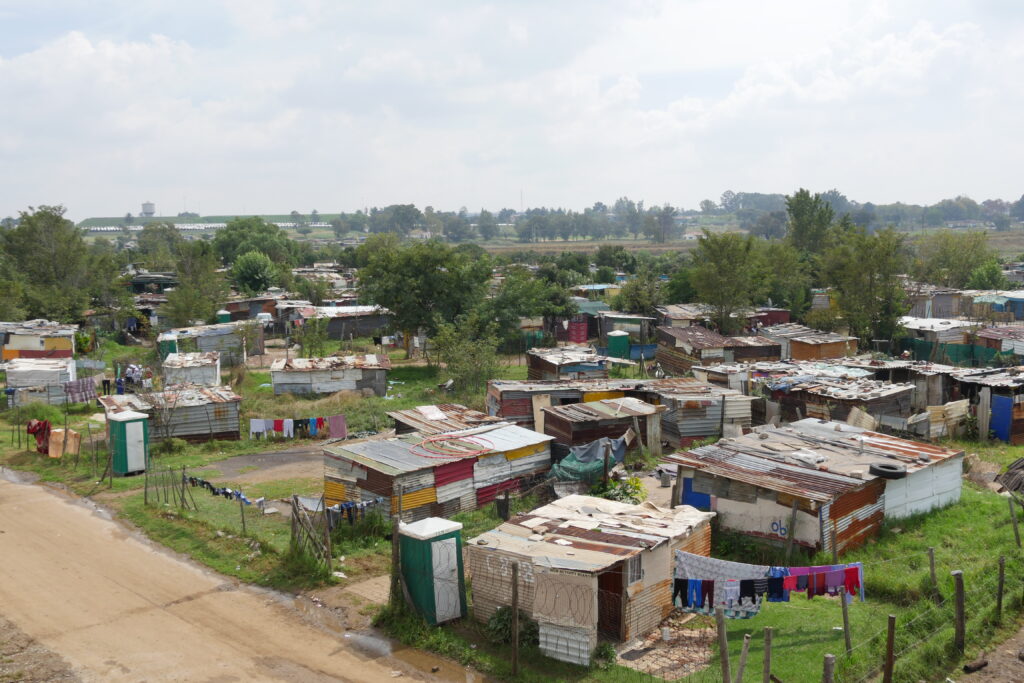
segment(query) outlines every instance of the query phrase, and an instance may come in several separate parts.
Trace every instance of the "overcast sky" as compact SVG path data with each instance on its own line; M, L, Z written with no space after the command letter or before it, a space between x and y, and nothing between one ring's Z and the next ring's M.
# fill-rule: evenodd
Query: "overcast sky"
M332 0L0 1L0 216L39 204L65 204L71 218L138 212L141 201L153 200L162 215L189 209L206 214L352 211L368 206L410 202L440 209L540 206L578 208L623 196L690 208L727 190L789 193L801 185L818 191L836 187L857 201L931 203L950 196L1017 199L1024 190L1019 168L1024 154L1024 6L1017 2L883 2L650 1L347 2Z

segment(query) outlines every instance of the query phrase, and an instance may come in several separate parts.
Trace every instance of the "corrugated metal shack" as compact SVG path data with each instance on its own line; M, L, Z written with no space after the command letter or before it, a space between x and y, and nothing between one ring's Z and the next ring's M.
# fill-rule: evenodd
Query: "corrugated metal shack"
M473 617L484 624L499 608L511 604L511 564L517 562L519 607L539 623L540 649L548 657L587 666L600 637L617 643L644 636L671 613L675 550L710 556L712 515L684 505L668 511L648 502L634 505L574 494L517 517L467 542L466 552L473 579Z
M428 516L448 517L460 511L471 510L492 501L502 491L516 490L549 470L551 465L550 438L505 422L447 434L447 438L424 443L423 435L413 433L390 439L336 443L324 447L325 497L327 504L373 500L379 497L390 499L391 515L398 511L398 486L402 489L403 521L414 521Z
M74 335L79 330L78 325L66 324L39 319L30 321L16 322L0 322L0 344L2 348L0 355L4 361L17 358L71 358L75 351Z
M449 433L495 423L502 422L501 418L488 415L459 404L441 404L437 405L420 406L410 409L389 412L386 414L395 421L395 432L400 435L414 432L429 435Z
M599 337L603 345L608 345L608 333L614 331L622 331L628 333L633 341L644 343L654 339L655 318L636 314L631 314L608 310L598 312L599 328Z
M686 327L697 324L702 324L708 319L707 308L701 304L672 304L654 307L658 314L657 325L667 327Z
M142 412L150 416L151 435L153 439L176 438L192 442L200 442L212 440L238 440L240 436L240 410L241 398L228 386L215 387L190 385L173 385L160 392L101 396L98 400L104 406L107 416L126 411Z
M172 353L179 353L188 349L194 342L195 351L206 352L216 351L220 353L220 359L223 364L230 365L241 364L248 355L261 355L264 351L264 340L262 326L244 321L172 329L160 334L158 338L158 347L163 358ZM247 350L242 348L243 330L251 330Z
M1009 326L989 327L978 330L975 334L981 344L988 348L992 348L1002 353L1009 353L1024 357L1024 326L1016 325Z
M878 533L884 519L901 518L931 510L960 500L963 452L890 436L840 423L807 419L780 429L759 428L757 432L665 457L664 462L677 465L683 479L681 503L717 512L722 526L757 537L785 541L795 500L798 506L794 540L804 546L831 552L833 529L841 552L859 546ZM876 477L871 465L903 465L906 473L898 478Z
M22 357L9 360L4 364L6 368L7 387L14 390L12 397L13 405L22 405L35 402L41 402L53 405L64 404L66 397L63 383L76 380L76 364L72 358L30 358Z
M691 325L684 327L657 327L657 342L656 359L658 363L667 374L677 376L687 375L692 366L716 362L725 362L726 348L729 344L729 340L718 333L698 325Z
M571 446L587 444L605 437L618 438L631 429L639 433L640 440L634 442L634 447L640 446L640 442L656 455L661 453L661 415L667 408L662 405L652 405L636 398L624 397L593 402L544 407L544 432L560 443Z
M332 339L350 339L355 337L379 336L391 323L391 312L381 306L371 305L315 306L308 304L291 312L291 320L305 320L318 318L327 320L327 336Z
M740 336L726 337L697 324L685 327L657 327L657 342L656 359L667 374L678 376L687 374L696 366L718 363L769 361L777 361L781 356L781 343L763 336Z
M956 344L967 344L967 334L980 326L978 322L955 319L929 318L918 318L910 316L900 317L900 324L907 332L907 336L913 339L919 339L933 343Z
M204 353L172 353L165 358L162 365L165 384L193 384L205 386L221 386L220 365L220 352L212 351Z
M385 354L366 354L320 358L276 359L271 366L271 376L274 393L278 395L287 393L298 394L326 394L344 391L372 390L375 395L384 396L387 390L387 372L391 367L390 358Z
M532 348L526 354L528 380L584 379L599 379L608 377L608 367L611 360L607 357L598 355L592 348L585 346L564 346L551 348Z
M907 297L906 302L911 307L907 315L919 318L950 318L960 316L960 308L961 291L956 289L916 282L908 282L905 288Z
M857 354L857 338L812 329L798 324L793 323L761 328L758 334L780 343L781 358L799 360L818 360L842 357Z
M690 389L662 394L662 400L667 410L662 414L663 438L675 446L685 446L699 440L731 433L740 433L752 425L752 398L734 390L708 386L704 387L696 386Z

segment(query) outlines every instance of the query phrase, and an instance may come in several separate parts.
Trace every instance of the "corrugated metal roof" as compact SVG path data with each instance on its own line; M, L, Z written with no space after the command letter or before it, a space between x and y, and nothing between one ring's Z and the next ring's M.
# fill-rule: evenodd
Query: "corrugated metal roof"
M241 398L228 386L213 387L185 384L168 386L164 391L144 394L131 394L102 396L98 399L108 412L120 412L124 410L147 412L153 409L154 405L169 408L185 407L234 402L241 402Z
M273 362L270 369L273 372L305 372L342 370L354 368L367 369L391 369L390 357L385 354L357 354L359 355L336 356L321 358L304 358L278 359Z
M410 427L423 434L433 435L474 428L483 425L501 422L501 418L490 416L462 405L456 404L439 404L432 406L419 406L415 408L388 412L389 417Z
M64 336L73 336L80 326L73 324L67 324L41 319L36 319L31 321L9 322L0 322L0 332L9 334L47 337Z
M162 364L164 368L190 368L214 365L219 361L220 355L218 351L210 351L208 352L186 353L172 353L167 356Z
M664 412L665 406L656 406L635 398L625 397L614 399L606 399L601 401L553 406L542 408L545 412L555 415L570 422L579 423L636 416L646 416Z
M657 328L658 332L671 336L679 342L695 349L724 348L731 346L730 339L716 332L700 326L693 325L685 327L673 327L661 326Z

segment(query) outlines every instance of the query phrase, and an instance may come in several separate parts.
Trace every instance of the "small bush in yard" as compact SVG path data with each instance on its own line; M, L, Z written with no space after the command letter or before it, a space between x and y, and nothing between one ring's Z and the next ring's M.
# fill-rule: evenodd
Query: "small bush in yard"
M154 450L157 455L172 455L180 453L184 451L188 444L183 439L173 438L159 440L156 445Z
M496 644L509 644L512 640L512 612L510 607L502 606L497 609L495 613L488 621L486 628L486 632L489 639ZM521 646L536 646L539 642L539 628L536 622L530 618L526 612L519 610L519 642Z
M596 647L592 657L592 662L597 668L604 669L610 668L617 660L617 654L613 645L608 642L603 642Z

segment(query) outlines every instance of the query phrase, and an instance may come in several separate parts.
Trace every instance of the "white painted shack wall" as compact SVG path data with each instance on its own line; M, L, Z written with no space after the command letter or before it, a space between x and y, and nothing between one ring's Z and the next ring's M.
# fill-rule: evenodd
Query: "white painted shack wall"
M718 521L723 527L768 538L785 540L792 509L788 506L781 505L772 499L759 497L755 503L744 502L717 497L714 509L718 514ZM798 510L795 539L799 543L816 544L820 541L820 526L817 516Z
M957 456L941 463L918 470L901 479L887 480L885 492L885 518L901 518L950 504L959 500L962 486L962 456Z

